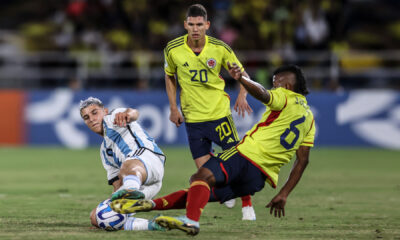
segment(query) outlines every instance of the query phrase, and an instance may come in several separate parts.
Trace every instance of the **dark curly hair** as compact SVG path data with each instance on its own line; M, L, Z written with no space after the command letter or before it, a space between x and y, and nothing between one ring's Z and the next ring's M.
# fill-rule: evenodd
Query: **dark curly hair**
M306 80L304 76L303 71L296 65L284 65L286 66L282 66L275 70L273 74L274 75L285 72L289 72L295 74L296 80L296 82L294 86L294 91L303 95L306 96L309 92L306 85Z

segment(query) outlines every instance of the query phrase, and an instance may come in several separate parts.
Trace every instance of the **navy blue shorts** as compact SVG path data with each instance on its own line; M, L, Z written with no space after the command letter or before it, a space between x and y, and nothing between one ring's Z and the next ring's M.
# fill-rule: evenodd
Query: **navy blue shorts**
M254 165L250 161L246 160L234 147L216 156L213 156L202 166L210 170L213 174L216 180L216 186L211 190L210 201L220 201L221 203L234 198L253 194L263 189L265 185L266 176Z
M228 149L237 144L240 140L235 126L231 115L217 120L204 122L194 123L185 123L189 144L193 159L199 158L212 152L212 142L218 145L224 150Z

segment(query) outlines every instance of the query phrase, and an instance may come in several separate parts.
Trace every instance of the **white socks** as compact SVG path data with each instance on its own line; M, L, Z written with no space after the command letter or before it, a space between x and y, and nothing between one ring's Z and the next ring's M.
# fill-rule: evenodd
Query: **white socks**
M128 175L123 178L123 183L124 189L136 189L138 190L142 184L142 183L139 177L135 175Z
M149 220L141 218L129 217L128 216L127 220L124 225L124 230L131 231L138 231L149 230Z

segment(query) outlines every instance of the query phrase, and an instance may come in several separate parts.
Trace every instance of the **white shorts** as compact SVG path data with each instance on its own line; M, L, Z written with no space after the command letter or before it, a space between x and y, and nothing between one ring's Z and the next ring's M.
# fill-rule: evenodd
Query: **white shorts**
M140 160L144 165L146 169L147 173L147 177L140 189L145 195L145 199L152 199L160 190L162 186L162 182L164 174L164 157L156 154L148 150L144 150L140 155L130 156L124 160L126 161L129 160L136 159Z

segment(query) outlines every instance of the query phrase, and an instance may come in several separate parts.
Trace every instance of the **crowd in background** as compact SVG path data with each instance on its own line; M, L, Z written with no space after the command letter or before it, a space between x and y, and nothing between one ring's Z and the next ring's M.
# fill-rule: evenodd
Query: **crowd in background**
M169 40L186 33L183 24L187 7L194 3L201 3L207 8L211 25L208 34L220 39L228 44L236 51L273 51L279 53L262 61L244 56L238 58L244 59L244 65L259 70L251 72L261 81L269 76L267 70L284 63L296 63L303 67L323 66L332 63L307 61L301 62L296 56L300 51L339 52L364 49L373 50L385 50L398 49L400 40L400 19L398 13L400 9L400 2L395 0L306 0L302 1L286 0L237 0L191 1L172 0L168 1L152 0L38 0L34 1L12 0L0 2L0 53L12 54L22 52L60 52L64 54L62 60L56 57L32 63L44 68L61 66L74 69L80 64L76 57L81 53L90 53L85 61L93 70L117 67L125 69L136 68L131 77L109 78L93 75L83 84L74 77L57 81L41 79L40 87L66 85L76 88L87 88L99 86L112 87L163 88L162 60L162 56L154 56L153 52L161 51ZM384 62L377 56L363 56L362 66L375 67L382 64L390 66L393 62ZM315 88L327 88L336 89L341 85L346 85L345 79L330 81L313 82ZM367 81L356 81L349 84L362 87L364 83L376 86ZM148 74L156 64L162 70L157 74ZM340 64L351 68L353 64L361 64L343 60ZM98 56L106 56L107 67L98 65L104 64ZM0 61L0 66L8 61L4 56ZM399 86L398 79L394 85ZM388 85L394 81L389 79Z

